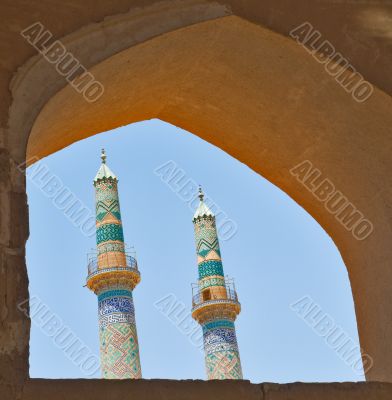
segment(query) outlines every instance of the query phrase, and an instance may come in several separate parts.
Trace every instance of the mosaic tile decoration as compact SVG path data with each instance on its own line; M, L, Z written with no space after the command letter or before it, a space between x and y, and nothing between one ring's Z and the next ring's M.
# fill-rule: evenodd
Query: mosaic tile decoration
M234 323L232 320L225 319L226 315L223 304L222 313L214 312L218 315L216 320L210 320L202 325L204 345L206 372L208 379L243 379L242 371ZM200 292L209 288L218 290L219 287L225 286L224 273L215 220L215 216L200 216L193 220L194 224L196 250L197 256L199 281L198 285Z
M221 255L215 222L215 218L207 217L198 218L194 223L196 248L198 261L199 280L201 279L218 275L223 276L223 268L221 260Z
M141 370L136 330L135 325L124 323L114 323L105 328L101 328L100 333L100 342L101 362L102 378L107 379L141 379Z
M110 314L121 314L119 315L126 314L131 317L130 321L134 324L134 310L133 301L132 297L127 297L113 297L109 298L99 301L99 317L100 319ZM100 325L101 327L101 320Z
M110 379L128 379L141 378L141 370L134 308L132 292L127 290L111 290L101 293L98 297L98 309L100 332L100 346L102 377Z
M212 276L219 275L223 277L223 266L221 261L204 261L200 263L199 262L198 269L199 275L199 279Z
M210 354L205 357L207 375L209 380L216 379L224 380L225 379L243 379L242 371L239 353L234 351L223 351L221 352L217 352Z
M98 295L98 301L101 301L105 299L113 297L120 296L132 297L132 292L131 290L119 289L113 289L115 290L110 290L103 292Z
M121 245L124 241L123 230L121 221L121 217L117 183L116 179L109 178L109 179L100 180L94 183L95 188L96 208L96 216L97 230L96 234L97 238L97 245L99 245L100 251L102 253L104 243L109 241L114 242L119 242L118 245ZM118 251L124 251L123 248ZM111 243L112 246L116 244ZM107 251L111 251L108 248Z
M234 324L232 321L224 320L220 320L208 323L203 326L203 335L205 356L206 368L208 379L243 379L240 359Z
M97 248L98 255L99 255L110 252L125 252L125 250L124 243L114 242L109 242L104 242L100 244Z
M100 181L95 183L96 193L96 212L97 220L101 221L107 213L111 213L119 220L121 220L120 209L119 205L118 192L117 181L113 179L107 179L109 180Z
M98 221L102 221L105 216L109 213L113 215L116 219L121 220L121 216L120 212L119 201L117 195L117 183L112 180L110 181L103 181L96 185L97 192L96 197L96 217Z
M208 217L204 217L199 219L194 222L195 238L197 255L202 259L208 259L208 256L211 252L214 256L213 260L214 259L219 260L221 259L221 255L215 222L215 218Z
M217 320L210 322L205 323L202 327L203 331L203 332L207 332L209 330L216 328L229 328L234 329L235 327L234 322L229 320L223 319L221 320Z
M97 245L101 244L102 242L113 241L119 241L123 242L124 240L122 225L118 224L105 224L96 229L96 237Z
M199 277L199 286L200 290L210 287L218 286L223 287L225 286L225 281L223 276L208 276L205 278L200 279L200 274Z
M98 308L101 363L102 377L108 379L128 379L141 378L141 369L133 300L131 288L113 287L113 280L106 283L108 289L98 294ZM113 260L125 260L125 250L117 183L117 179L112 177L104 177L94 181L96 205L96 235L98 258L98 269L106 269L112 267ZM105 164L106 155L102 159Z

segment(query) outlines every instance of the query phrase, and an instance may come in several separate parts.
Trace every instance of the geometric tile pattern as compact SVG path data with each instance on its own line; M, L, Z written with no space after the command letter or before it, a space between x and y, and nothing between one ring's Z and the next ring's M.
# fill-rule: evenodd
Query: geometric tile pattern
M122 379L141 378L141 371L136 326L132 292L127 290L110 290L100 294L98 300L100 336L101 365L103 378L114 379Z
M206 361L206 369L207 375L209 380L216 379L243 379L242 371L239 353L238 351L222 351L206 355L205 359Z
M102 221L105 216L109 213L111 214L118 219L120 219L120 214L118 204L118 202L114 200L108 204L101 202L97 205L96 212L97 220Z
M221 256L218 238L216 228L215 222L215 218L211 217L205 217L198 219L194 222L195 234L196 249L199 262L210 259L220 260ZM208 257L213 254L213 259Z
M116 224L105 224L96 229L96 237L97 245L101 244L102 242L113 241L119 241L123 242L124 241L122 225Z
M199 271L199 279L215 275L219 275L223 276L223 269L221 259L221 255L214 217L202 217L194 221L196 248Z
M199 262L198 269L199 275L199 279L202 279L206 277L219 275L223 277L223 266L221 261L204 261L200 263Z
M218 287L216 286L224 287L225 285L225 281L223 276L208 276L204 278L199 280L199 289L202 290L209 287Z
M131 287L113 286L117 284L110 283L105 291L98 294L98 308L101 363L102 377L109 379L120 379L141 378L141 370L134 307ZM112 267L125 266L125 249L118 192L117 179L112 177L105 177L94 180L96 204L96 236L98 256L98 270Z
M216 310L214 316L202 325L204 345L206 372L208 379L243 379L240 359L234 323L230 318L229 320L222 307L222 312ZM219 294L220 298L225 298L226 294L221 288L225 286L224 274L219 243L216 226L215 216L205 215L194 219L195 240L197 256L199 280L198 286L200 291L208 290L214 294Z
M121 289L113 289L115 290L110 290L103 292L98 295L98 301L100 301L117 296L125 296L132 297L132 292L131 290Z
M135 323L135 318L133 301L132 297L112 297L99 301L99 326L105 326L109 324L113 321L119 322L119 320L123 320L131 323ZM111 319L107 317L112 317Z
M118 194L117 182L112 179L108 180L100 181L96 186L98 189L96 193L96 217L98 221L102 221L108 213L114 216L116 219L121 220L120 210L118 197L117 192Z
M202 327L203 331L203 333L208 331L209 330L217 328L229 328L234 329L235 327L234 322L229 320L223 319L225 320L213 320L215 321L205 323Z
M94 182L95 189L96 211L97 237L97 243L99 244L108 240L124 242L123 236L118 191L117 180L112 178L99 180Z
M100 343L101 361L102 377L108 379L136 379L141 378L141 371L137 338L136 327L134 324L120 323L115 323L100 329Z
M242 379L243 377L234 324L232 321L219 320L203 326L203 333L206 367L208 379Z
M123 252L125 251L124 244L123 242L112 242L108 241L110 242L105 242L100 244L97 248L98 255L100 255L109 252Z
M216 328L205 330L203 333L205 353L208 354L223 350L232 350L237 351L237 344L235 332L233 328L221 328Z
M197 250L198 254L202 257L206 257L208 253L212 250L216 252L219 257L220 255L219 244L217 238L212 238L211 242L202 237L201 237L198 242L198 246Z
M121 222L121 217L118 193L117 179L109 178L95 182L96 203L97 245L100 245L108 241L120 242L119 244L124 242L123 230Z

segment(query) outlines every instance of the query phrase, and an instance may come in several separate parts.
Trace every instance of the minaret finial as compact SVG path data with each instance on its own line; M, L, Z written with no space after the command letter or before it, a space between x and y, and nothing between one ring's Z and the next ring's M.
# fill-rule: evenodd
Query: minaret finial
M110 179L118 181L117 177L116 176L110 169L106 164L106 160L107 158L104 147L102 148L100 157L102 161L102 162L94 179L95 184L98 180L106 179Z
M200 200L199 204L193 217L193 221L194 220L200 217L214 217L214 215L204 200L205 195L202 189L201 185L199 185L198 196Z
M102 148L101 153L101 157L103 165L104 164L106 163L106 156L105 149Z
M199 185L199 191L198 196L201 202L202 200L203 202L204 197L204 193L203 193L201 185Z

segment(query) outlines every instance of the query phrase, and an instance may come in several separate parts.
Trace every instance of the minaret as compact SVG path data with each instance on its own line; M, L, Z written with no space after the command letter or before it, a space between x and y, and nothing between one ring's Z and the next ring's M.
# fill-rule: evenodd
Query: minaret
M235 289L233 280L224 277L223 269L216 226L215 216L204 201L204 195L200 187L199 194L200 203L193 217L199 278L198 283L193 285L192 302L192 317L202 326L203 334L206 370L208 379L242 379L242 371L236 335L234 322L241 309Z
M98 297L99 334L102 378L111 379L120 379L141 378L141 370L133 298L133 290L140 281L140 275L135 257L126 253L124 242L118 192L118 179L106 164L106 153L102 149L102 163L94 180L96 207L96 230L97 256L89 259L87 285Z

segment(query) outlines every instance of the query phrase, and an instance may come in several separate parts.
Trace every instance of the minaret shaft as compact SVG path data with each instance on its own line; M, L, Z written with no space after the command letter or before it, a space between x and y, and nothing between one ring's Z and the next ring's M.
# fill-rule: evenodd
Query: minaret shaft
M126 255L121 217L117 184L118 180L105 164L106 158L103 153L103 163L94 181L96 204L96 227L97 257L93 264L89 263L89 273L86 285L98 295L99 332L102 377L108 379L118 379L141 378L141 370L133 298L133 289L140 280L140 275L137 269L136 258Z
M214 215L203 202L203 196L201 192L200 197L201 201L193 219L194 225L198 267L199 278L197 286L197 294L193 298L192 316L201 324L203 332L206 372L208 379L242 379L242 371L234 322L240 310L240 305L232 281L225 279L224 274L219 243Z

